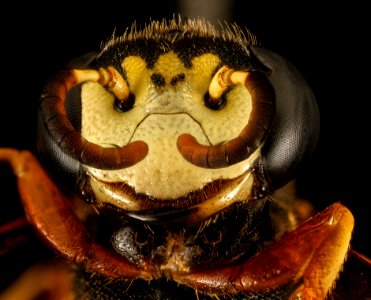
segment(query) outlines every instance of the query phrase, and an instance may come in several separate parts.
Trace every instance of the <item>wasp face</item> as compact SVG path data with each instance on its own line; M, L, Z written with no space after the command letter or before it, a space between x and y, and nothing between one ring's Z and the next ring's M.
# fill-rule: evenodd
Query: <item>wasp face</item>
M135 102L132 108L123 112L115 110L115 97L97 83L84 84L82 91L82 135L90 141L103 146L107 145L120 147L134 141L144 141L148 146L148 155L132 167L116 170L105 170L87 167L93 189L99 200L111 203L127 210L137 210L142 208L135 196L122 192L122 185L134 189L136 193L149 197L148 206L166 206L165 202L186 197L191 193L207 187L215 186L214 182L233 179L242 175L249 176L252 169L252 164L258 156L258 149L251 157L231 166L213 169L196 166L184 159L177 146L178 137L184 134L191 134L202 145L218 145L237 137L248 122L251 111L251 95L243 84L236 85L226 92L224 107L215 111L204 104L212 78L221 64L221 59L216 55L208 53L194 57L188 64L180 58L183 52L177 54L172 49L158 56L151 68L140 55L131 55L122 58L120 64ZM233 188L228 188L228 192L238 193L234 190L239 186L236 182ZM204 202L209 197L203 197Z
M167 298L170 286L196 293L206 297L269 298L308 298L324 299L333 286L348 251L354 221L351 213L338 202L296 228L301 219L295 217L295 196L286 198L286 192L298 166L313 150L318 139L319 117L316 101L309 87L296 69L282 57L256 45L255 39L234 25L217 31L204 20L152 22L139 31L135 26L121 37L112 37L102 48L99 54L91 53L71 62L68 69L57 74L46 83L40 100L39 129L39 150L54 179L64 179L64 187L71 183L75 193L70 194L58 187L31 153L12 149L0 149L0 160L8 162L16 175L21 198L30 221L52 248L81 268L71 277L70 270L66 271L68 289L63 291L79 299L145 298L155 290L159 298ZM310 217L304 211L302 219Z
M233 26L217 31L204 20L183 22L174 20L168 23L155 21L141 30L134 29L119 37L112 37L102 48L99 54L82 58L74 62L74 69L68 71L46 86L40 105L40 149L53 164L71 175L83 197L103 214L96 218L97 227L104 227L102 239L128 260L144 269L150 265L156 269L154 277L161 276L157 272L169 276L207 265L222 265L240 260L252 254L267 240L272 239L272 230L266 198L273 189L289 181L298 161L309 152L317 138L318 128L307 120L317 117L317 110L310 90L294 68L281 57L257 47L252 36ZM97 237L99 232L90 234Z
M83 144L77 158L90 191L89 197L100 205L110 204L127 212L136 214L144 211L162 209L197 209L197 214L192 217L192 221L200 221L237 201L248 201L256 196L256 191L252 197L252 189L255 181L252 173L256 171L261 149L271 126L275 110L274 92L266 76L267 68L262 65L252 52L253 39L245 37L239 29L228 29L219 34L204 21L200 21L180 24L175 21L167 25L153 22L142 31L134 30L124 36L111 38L89 67L98 70L109 70L98 80L87 80L79 86L79 99L81 108L77 122ZM86 142L105 151L111 149L117 150L137 143L143 146L141 150L133 150L122 159L130 159L141 152L142 156L129 165L123 166L116 162L105 165L105 159L96 154L88 159L80 159L87 151ZM69 94L66 100L67 107L76 99ZM65 140L57 146L68 143L68 133L58 139ZM264 188L264 181L254 185L256 190ZM72 147L66 147L62 152L70 152Z

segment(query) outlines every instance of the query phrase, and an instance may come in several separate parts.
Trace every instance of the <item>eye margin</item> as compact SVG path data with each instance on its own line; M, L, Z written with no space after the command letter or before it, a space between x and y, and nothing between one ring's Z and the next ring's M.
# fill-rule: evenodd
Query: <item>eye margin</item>
M319 109L315 95L307 81L295 66L284 57L270 50L260 47L251 47L251 52L262 65L269 70L268 77L276 93L276 114L270 132L262 149L262 159L261 166L263 169L264 176L268 181L271 190L276 190L295 178L301 168L310 162L317 148L320 130L320 114Z

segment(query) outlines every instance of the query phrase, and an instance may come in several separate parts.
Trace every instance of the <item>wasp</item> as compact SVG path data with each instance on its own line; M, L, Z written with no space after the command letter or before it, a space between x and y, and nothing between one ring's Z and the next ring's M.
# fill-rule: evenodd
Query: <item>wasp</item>
M305 160L311 157L318 141L320 117L315 97L309 85L297 69L282 56L260 46L254 35L235 24L226 24L219 30L203 19L174 20L152 21L141 29L133 25L121 36L113 36L102 45L100 52L92 52L75 59L47 81L41 93L39 104L37 153L9 148L0 148L0 162L9 164L16 178L20 196L28 221L45 244L57 254L57 261L34 268L2 294L1 299L15 299L22 293L22 299L101 299L176 299L180 298L215 299L326 299L333 289L349 251L354 222L353 214L339 202L321 212L313 213L309 204L297 199L294 186L295 174Z

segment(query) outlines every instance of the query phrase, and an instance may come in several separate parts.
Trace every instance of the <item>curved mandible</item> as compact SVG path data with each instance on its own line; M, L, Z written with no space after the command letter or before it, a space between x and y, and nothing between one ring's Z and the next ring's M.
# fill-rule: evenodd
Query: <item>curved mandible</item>
M177 141L178 149L183 157L192 164L205 168L223 168L237 163L248 158L264 141L269 131L275 115L275 93L273 88L269 81L262 72L254 71L247 72L237 71L224 66L214 75L209 88L209 94L212 99L218 99L230 86L241 83L245 85L251 95L252 103L252 110L248 122L239 135L239 136L222 144L208 146L200 144L191 134L184 134L180 135Z
M68 69L60 72L53 77L44 87L40 101L40 113L45 126L50 136L64 152L83 164L100 169L117 169L129 167L141 161L148 154L148 147L146 143L142 141L136 141L128 144L122 147L112 147L106 148L88 141L78 132L73 127L66 114L64 103L68 92L76 85L88 81L100 83L108 88L116 97L120 101L124 101L128 99L129 95L129 90L126 83L119 73L112 66L106 69L102 68L98 70L86 70Z

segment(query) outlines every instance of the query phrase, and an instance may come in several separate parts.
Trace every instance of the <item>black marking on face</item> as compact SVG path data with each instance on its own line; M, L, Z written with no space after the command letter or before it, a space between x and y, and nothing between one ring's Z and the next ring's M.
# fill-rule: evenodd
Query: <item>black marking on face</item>
M132 56L138 56L145 60L148 69L152 69L158 60L159 56L169 52L174 51L186 68L190 69L192 66L192 60L197 57L207 53L213 53L221 59L221 65L226 65L232 68L242 70L249 70L254 69L255 64L254 60L250 55L250 51L246 51L240 44L230 41L226 41L220 38L196 37L187 37L187 35L180 35L176 41L170 42L165 40L159 41L155 39L128 41L123 41L105 50L97 59L97 65L104 67L113 66L118 70L123 72L121 64L125 57Z
M184 64L186 68L192 68L192 59L196 57L200 56L206 53L210 53L214 54L220 58L222 65L227 65L235 69L250 69L251 67L249 54L238 44L231 41L227 42L219 38L214 39L210 38L202 37L198 37L180 39L175 43L173 45L172 50L177 54L180 59Z
M151 80L155 86L160 87L161 87L165 85L165 79L162 74L157 73L155 73L151 75Z
M171 79L170 83L173 87L174 86L179 82L184 81L185 77L185 74L183 73L179 73L181 74L178 74Z

